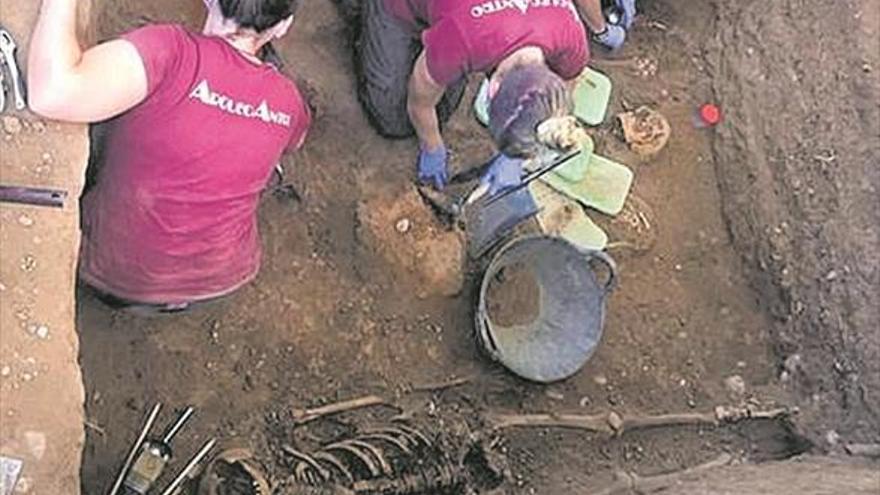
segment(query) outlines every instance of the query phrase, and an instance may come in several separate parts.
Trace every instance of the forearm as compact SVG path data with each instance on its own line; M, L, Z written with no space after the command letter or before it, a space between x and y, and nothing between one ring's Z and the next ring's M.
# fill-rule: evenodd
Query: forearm
M421 144L428 150L435 150L443 144L443 139L440 130L438 117L436 112L435 105L420 99L411 97L408 101L408 112L413 126Z
M578 9L583 20L593 33L600 33L606 30L606 22L601 5L601 0L576 0Z
M442 98L446 88L433 80L427 67L426 55L422 53L416 61L408 87L407 108L410 118L422 145L429 150L435 150L443 144L436 107Z
M37 24L31 40L28 64L28 81L31 92L31 97L39 100L42 94L57 90L71 78L77 65L82 60L83 52L76 35L77 0L43 0Z

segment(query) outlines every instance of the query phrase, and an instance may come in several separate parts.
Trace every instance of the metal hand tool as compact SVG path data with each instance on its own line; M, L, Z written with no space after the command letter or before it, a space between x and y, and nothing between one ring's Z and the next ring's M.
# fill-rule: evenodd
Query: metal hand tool
M124 483L124 493L129 494L146 495L159 479L173 455L171 444L173 440L195 411L192 407L188 407L168 428L163 434L161 439L154 439L148 440L142 444L139 454L126 477Z
M0 202L5 203L11 203L58 208L62 208L67 197L68 193L62 190L36 188L0 185Z
M155 405L148 415L143 427L125 460L115 481L108 495L117 495L124 481L134 462L135 457L145 440L157 418L162 406L161 403Z
M17 46L13 38L9 32L0 27L0 51L3 55L4 60L10 76L9 84L14 98L15 106L16 110L22 111L27 107L25 99L24 83L21 77L21 73L16 62L15 53Z
M217 443L215 439L211 439L201 449L162 493L162 495L178 495L183 485L187 480L192 478L198 466L207 456Z

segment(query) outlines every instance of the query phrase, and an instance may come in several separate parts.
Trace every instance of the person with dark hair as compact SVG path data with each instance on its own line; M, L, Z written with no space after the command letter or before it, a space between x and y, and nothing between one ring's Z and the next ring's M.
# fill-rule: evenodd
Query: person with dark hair
M152 25L127 33L120 38L83 50L76 37L77 0L43 0L30 48L28 72L30 106L33 111L51 119L85 123L110 120L97 183L85 195L82 202L82 242L79 266L80 278L113 305L157 313L177 311L198 303L230 294L253 279L259 270L261 251L256 214L259 199L283 153L301 147L311 122L310 111L295 84L257 56L261 49L288 32L299 2L295 0L206 0L208 14L203 33L194 33L178 25Z
M359 95L368 117L382 135L394 138L418 136L420 148L417 164L419 182L442 189L448 181L447 152L440 128L460 103L468 74L483 73L489 75L490 129L501 154L487 177L494 191L507 184L498 184L499 177L515 177L522 160L535 152L537 126L544 120L569 113L572 106L565 81L574 80L586 67L589 57L587 33L579 9L589 5L589 15L603 17L600 0L365 0L358 49Z

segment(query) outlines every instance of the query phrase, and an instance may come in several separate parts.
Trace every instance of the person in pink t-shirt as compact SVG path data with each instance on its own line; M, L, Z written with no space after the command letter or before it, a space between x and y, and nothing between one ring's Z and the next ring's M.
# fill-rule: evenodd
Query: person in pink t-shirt
M594 29L597 40L611 47L619 47L625 36L624 27L605 23L600 0L365 0L357 56L359 75L359 96L369 118L382 135L394 138L416 135L419 139L418 182L442 189L448 181L447 152L440 125L448 119L460 102L468 74L483 73L489 76L490 130L500 152L487 177L491 183L505 177L504 184L491 184L493 191L515 185L521 173L522 160L537 152L536 127L545 119L569 113L572 106L567 84L581 73L589 60L588 40L584 22ZM631 8L623 9L625 15L634 16L634 0L618 0Z
M204 33L193 33L178 25L151 25L83 51L76 40L76 0L43 0L29 55L30 109L49 118L77 122L96 122L110 119L97 182L83 197L82 240L79 271L81 280L118 306L162 312L178 311L196 303L227 295L251 281L260 269L261 249L256 216L259 197L284 152L301 147L312 117L296 85L257 55L272 41L288 33L299 0L207 0L208 12Z

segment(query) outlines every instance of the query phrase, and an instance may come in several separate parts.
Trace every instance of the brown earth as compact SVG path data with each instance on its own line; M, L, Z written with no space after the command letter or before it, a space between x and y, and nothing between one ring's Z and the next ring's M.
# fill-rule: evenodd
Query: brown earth
M732 494L767 495L789 494L810 495L875 495L880 487L880 481L877 477L877 464L868 462L855 462L851 459L835 458L822 458L807 456L783 462L774 462L758 465L732 466L684 478L675 486L674 491L677 495Z
M800 427L817 445L838 449L837 442L880 441L880 258L880 212L878 200L880 149L880 5L877 1L800 1L720 3L718 14L718 30L706 51L714 81L714 91L727 113L727 123L719 128L714 144L719 182L736 249L746 259L753 285L774 324L770 327L785 387L792 391L803 411Z
M425 205L415 187L409 184L391 184L386 188L372 193L359 203L357 213L357 228L358 240L368 249L382 259L394 273L409 285L417 288L417 297L424 298L431 296L454 296L460 293L464 285L465 249L463 236L457 232L448 230Z
M317 111L315 125L305 149L286 163L303 201L299 206L267 196L260 213L266 262L257 281L229 300L206 310L176 318L147 320L113 312L83 293L79 317L90 419L108 431L106 436L90 433L83 470L83 486L90 491L106 484L108 466L116 466L144 410L156 399L172 405L194 404L200 412L192 427L179 438L179 450L186 455L209 435L249 444L275 462L263 447L278 430L267 426L267 418L283 418L285 411L371 393L397 398L414 413L449 422L457 418L479 423L480 411L570 411L596 414L613 409L623 414L705 410L729 401L724 378L739 374L747 384L747 394L762 403L786 400L778 392L768 332L770 324L747 285L721 216L708 133L690 128L693 105L711 96L710 81L679 36L701 37L710 31L677 35L649 26L656 18L671 26L697 26L712 13L703 6L688 11L690 18L680 18L678 10L650 10L623 56L653 59L661 70L646 76L633 63L596 62L614 78L616 89L612 113L631 105L649 104L666 115L676 130L664 152L644 163L620 141L612 124L597 131L598 151L633 165L637 176L635 192L655 209L657 239L652 250L642 254L620 250L621 288L611 300L605 341L581 375L550 387L529 384L512 377L481 357L471 337L476 278L468 274L462 294L455 297L424 296L423 288L365 239L359 213L377 197L398 194L413 175L414 142L381 140L369 127L356 100L348 28L329 1L305 4L291 37L278 45L292 72L307 88ZM633 434L614 441L581 434L549 431L513 431L503 436L514 474L510 488L517 492L563 493L602 482L620 465L652 473L699 463L709 454L727 449L753 453L767 449L752 446L746 430L674 430ZM487 136L463 107L446 129L456 168L483 162L492 152ZM192 2L117 2L103 16L121 27L140 9L154 19L185 19ZM290 433L289 442L306 444L340 434L317 423ZM456 377L471 377L466 385L436 394L405 391ZM784 433L769 456L789 452ZM360 416L350 415L330 423L344 425ZM394 225L401 219L392 214L382 225ZM597 446L584 453L584 440Z
M674 131L665 150L647 160L630 152L611 123L594 132L598 152L634 167L636 195L650 205L652 242L644 249L611 249L621 266L621 288L611 297L604 342L584 371L566 382L545 386L522 382L482 358L471 338L477 276L467 270L462 293L454 297L425 294L420 280L401 273L397 247L366 241L359 213L374 198L405 189L412 176L416 143L384 141L370 129L355 98L349 28L329 0L304 4L291 36L277 46L315 105L315 124L305 149L284 164L303 201L299 204L266 196L260 214L266 261L257 281L228 300L187 315L149 320L111 311L84 292L80 294L77 319L89 425L81 478L86 494L106 489L147 407L159 400L169 408L193 404L198 416L176 443L179 456L188 456L210 435L229 445L249 445L276 475L284 470L273 444L313 445L351 433L355 427L388 416L385 407L292 429L289 411L375 392L441 429L462 421L479 430L486 411L648 414L703 410L746 397L756 408L795 400L806 409L805 431L816 441L833 424L842 440L868 439L877 419L876 336L864 332L878 316L865 301L876 300L877 279L876 262L876 211L866 208L876 196L876 104L856 108L858 95L877 103L877 61L867 55L878 31L871 15L854 16L861 2L808 5L787 17L795 2L723 5L661 1L648 3L628 46L613 60L598 52L595 66L612 76L615 86L612 114L647 104L665 114ZM779 423L762 421L726 428L682 427L653 429L614 437L545 428L504 431L492 444L509 460L511 473L504 493L577 493L610 483L619 469L649 475L698 465L724 451L757 462L787 457L806 448ZM99 1L97 16L104 38L149 19L199 23L199 0ZM463 107L445 131L458 169L481 162L492 153L488 138ZM692 114L697 105L718 98L728 117L719 129L693 129ZM786 186L803 175L802 189L822 192L824 200L801 204ZM800 49L817 18L830 27L816 38L816 49ZM779 250L772 230L784 219L792 232ZM831 99L833 76L844 81L845 98ZM464 376L469 381L455 388L432 389L438 383ZM778 386L782 361L795 353L786 380ZM61 138L44 141L47 150L66 147ZM800 76L802 92L792 92L791 74ZM759 86L755 81L755 66L769 76ZM395 236L398 218L381 223ZM838 257L846 259L831 278L829 269ZM769 9L791 25L763 15ZM781 312L780 302L802 303ZM745 383L732 394L729 383ZM832 43L831 32L845 37Z
M521 263L518 263L504 268L493 277L488 287L486 298L489 315L492 322L503 327L526 325L533 323L540 314L540 289L534 274L530 268Z

